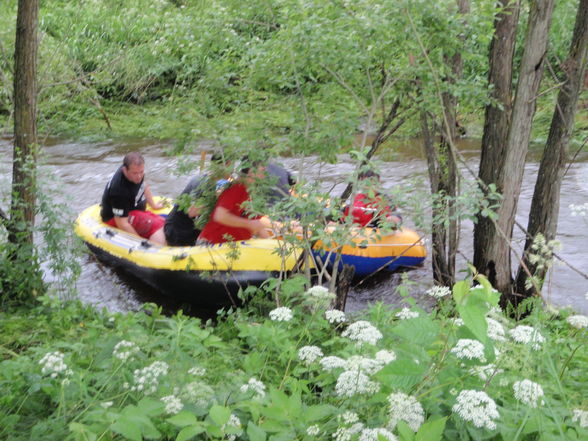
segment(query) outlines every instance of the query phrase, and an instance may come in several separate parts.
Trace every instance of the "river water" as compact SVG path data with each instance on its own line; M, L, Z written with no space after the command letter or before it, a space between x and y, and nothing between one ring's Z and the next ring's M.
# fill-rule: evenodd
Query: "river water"
M62 197L71 211L66 215L73 220L77 213L88 206L99 202L104 186L127 152L138 149L146 158L146 178L155 194L173 197L179 193L188 180L188 176L177 176L178 160L165 154L171 144L163 141L136 140L89 142L50 140L44 142L45 160L41 170L55 177L59 184ZM147 300L162 303L168 311L181 307L172 301L162 299L149 288L104 266L88 253L83 258L81 275L77 283L78 294L83 301L114 311L138 310ZM558 255L584 273L588 273L588 217L571 216L570 204L580 205L588 202L588 153L582 152L567 172L562 189L558 239L563 245ZM426 178L426 163L417 140L397 144L380 158L382 180L385 187L404 186L408 180L417 177ZM544 299L557 306L571 306L579 312L588 313L588 281L566 265L558 262L552 269L543 291ZM319 180L327 188L333 188L334 194L341 194L345 180L355 167L349 157L342 154L337 164L321 164L314 158L284 158L280 162L295 174L303 173L307 177ZM402 274L378 275L352 288L347 301L347 311L354 311L364 308L368 303L380 300L392 305L400 305L404 300L396 291ZM517 219L525 227L538 168L539 153L531 151L528 157ZM431 306L423 294L432 284L429 258L422 267L411 270L404 274L410 278L410 292L423 307ZM11 169L12 145L9 139L0 139L0 206L6 209ZM461 140L459 147L469 167L477 172L479 156L479 140ZM472 258L472 222L464 222L462 226L460 262L462 267L465 261ZM523 234L516 231L517 242L520 246ZM405 217L405 223L411 226L411 221Z

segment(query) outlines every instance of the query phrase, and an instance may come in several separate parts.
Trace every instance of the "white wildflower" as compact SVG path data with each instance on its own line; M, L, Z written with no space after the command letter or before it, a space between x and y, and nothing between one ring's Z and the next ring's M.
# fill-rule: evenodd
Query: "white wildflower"
M269 316L271 320L276 321L282 321L286 322L290 321L293 317L293 314L291 309L287 307L280 307L270 311Z
M425 294L437 299L438 299L442 298L451 294L451 290L449 287L443 286L433 286L433 287L428 290L427 290Z
M574 409L573 411L572 422L577 422L580 427L584 428L588 428L588 411L581 409Z
M396 437L392 433L386 429L382 428L376 428L372 429L363 429L359 437L359 441L378 441L384 439L390 441L396 441Z
M500 374L504 372L502 369L498 369L495 364L490 364L486 365L480 366L475 366L470 369L470 373L479 377L482 381L486 381L496 375Z
M305 346L300 348L298 352L298 356L303 363L308 366L323 356L323 352L319 347L315 346Z
M537 330L530 326L520 325L509 331L509 333L513 340L519 343L530 344L532 349L536 350L540 349L541 345L545 340L544 338Z
M206 370L204 367L200 367L196 366L198 367L193 367L188 370L188 374L201 377L205 375L206 374Z
M346 361L339 357L335 356L328 356L323 358L319 362L325 371L330 371L338 368L342 368L346 366Z
M471 390L462 390L456 400L456 404L452 407L452 411L458 414L464 420L472 423L475 427L482 428L486 428L490 430L496 429L496 424L495 420L500 416L495 402L483 391Z
M380 385L370 380L367 375L357 370L348 370L340 374L335 387L335 391L338 396L349 397L359 394L373 394L379 392Z
M449 321L456 327L460 327L464 325L464 323L463 319L459 318L454 318Z
M453 388L452 387L449 391L449 394L453 396L456 396L458 393L457 389Z
M583 203L585 204L570 204L569 207L571 211L571 216L575 217L576 216L584 217L587 216L588 212L588 203Z
M319 285L315 285L307 290L306 293L309 296L315 298L319 300L329 300L335 298L335 295L329 291L329 289L325 287Z
M325 312L325 317L328 322L332 324L341 323L345 322L346 321L346 317L344 312L339 310L328 310L326 311Z
M357 321L349 326L341 335L359 343L357 344L368 343L374 345L383 337L380 331L370 323L367 321Z
M368 375L374 374L382 368L384 364L376 360L361 356L355 355L346 360L345 369L349 371L354 370L362 372Z
M231 428L238 429L239 433L241 432L242 426L241 420L235 415L231 414L228 421L221 428L221 429L224 433L227 429L227 428ZM236 440L237 436L236 434L232 433L227 435L227 437L228 441L232 441Z
M359 419L358 415L354 412L350 411L347 411L340 415L339 416L343 423L347 425L351 425L358 422L360 420Z
M308 427L306 431L307 435L312 436L317 436L321 433L320 428L318 425L312 425Z
M204 383L197 381L186 384L181 390L181 395L182 399L189 403L193 403L198 406L202 407L206 407L213 400L215 393L211 387Z
M583 315L573 315L566 318L566 321L572 326L579 329L583 328L588 327L588 317L587 317Z
M525 380L515 382L513 385L514 393L515 398L522 403L534 408L539 407L537 406L545 403L542 398L544 394L542 387L538 384L531 381L527 379L523 379Z
M72 372L64 362L64 354L58 351L53 351L55 352L50 352L44 355L38 363L42 366L41 371L43 375L48 375L52 378L56 378L62 374L67 376L72 374Z
M333 435L334 441L350 441L354 435L360 433L364 427L362 423L359 422L354 424L349 427L343 427L338 429Z
M105 401L107 402L102 402L100 405L102 408L107 409L113 406L113 401Z
M375 358L376 360L384 365L386 365L395 360L396 360L396 355L393 351L385 350L381 350L376 353Z
M175 415L181 411L183 407L183 404L179 398L174 395L167 396L161 397L161 401L165 404L165 413Z
M165 362L161 361L155 361L150 365L142 369L138 369L134 371L134 384L131 388L131 391L143 392L147 395L155 392L159 384L159 378L164 375L167 375L170 366Z
M454 354L461 359L467 359L469 360L476 359L482 362L486 361L485 360L484 353L484 345L480 342L476 340L470 339L460 339L455 346L450 352Z
M116 344L113 350L113 356L124 362L130 358L135 354L139 352L139 348L134 342L123 340Z
M420 403L413 397L401 392L391 394L388 398L390 408L389 411L389 416L388 429L393 430L399 421L403 421L416 433L424 421L424 411Z
M501 323L494 319L490 318L486 318L488 327L487 330L487 334L489 338L495 341L506 341L505 335L505 331Z
M404 307L401 311L395 314L399 319L404 320L415 318L419 317L419 312L415 311L413 311L410 309L406 307Z
M260 381L254 378L250 378L247 384L242 385L240 389L242 391L241 392L245 393L249 391L252 391L260 398L265 396L265 385Z

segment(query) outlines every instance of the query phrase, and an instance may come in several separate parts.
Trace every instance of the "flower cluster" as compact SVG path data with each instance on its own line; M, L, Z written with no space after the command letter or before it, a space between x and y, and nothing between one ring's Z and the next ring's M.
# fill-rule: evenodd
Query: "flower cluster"
M358 394L373 394L378 392L380 388L379 384L370 380L366 374L356 369L351 370L347 370L339 375L335 388L335 392L338 396L347 397L351 397Z
M415 311L413 311L406 307L404 307L400 312L396 313L396 317L397 317L402 320L405 320L419 317L419 313Z
M206 374L206 370L205 368L196 366L197 367L193 367L188 370L188 374L195 376L201 377L205 375Z
M366 321L357 321L349 326L341 335L359 343L357 344L368 343L374 345L383 337L380 331L376 328L370 323Z
M239 429L239 433L241 431L242 427L242 423L240 419L235 415L231 414L228 421L220 429L224 432L229 428ZM237 437L234 433L227 435L227 439L230 441L234 441Z
M522 403L534 408L539 407L537 406L545 403L542 398L544 394L542 387L538 384L531 381L527 379L523 379L525 380L515 382L513 385L514 393L515 398Z
M577 422L581 428L588 428L588 411L580 409L574 409L573 411L572 422Z
M588 212L588 203L583 203L585 204L570 204L569 207L571 211L571 215L575 217L576 216L580 216L584 217L587 216Z
M389 417L388 428L392 430L395 428L399 421L403 421L416 433L424 421L424 411L420 403L412 396L410 396L401 392L391 394L388 398L390 408L389 409Z
M353 436L361 432L364 428L363 423L359 422L359 419L356 413L348 411L339 416L342 427L339 427L336 432L332 436L335 441L350 441Z
M583 315L574 315L567 317L566 320L570 325L576 328L581 329L587 327L588 327L588 317Z
M113 350L113 356L124 362L125 361L130 358L135 354L139 352L139 348L134 342L123 340L116 344Z
M335 310L329 310L325 311L325 317L328 322L332 324L341 323L345 322L346 321L346 317L344 312L343 311Z
M530 344L532 349L536 350L540 349L541 345L545 340L544 338L537 330L530 326L520 325L509 331L509 333L513 340L519 343Z
M317 360L323 357L323 352L319 347L315 346L305 346L300 348L298 352L298 356L304 364L308 366Z
M181 396L186 402L193 403L198 406L203 407L207 407L212 400L215 394L214 390L206 384L198 381L194 381L189 383L182 388L181 392Z
M48 375L52 378L56 378L62 374L66 376L72 375L73 373L64 362L64 354L58 351L53 351L55 352L50 352L44 355L39 362L42 367L41 371L43 375Z
M496 429L496 424L495 420L499 418L499 413L495 402L483 391L471 390L462 390L459 394L456 400L456 404L452 407L452 411L458 414L464 420L473 423L475 427L482 428L486 428L490 430Z
M425 294L431 297L438 299L445 297L451 294L451 290L449 287L443 286L433 286L433 287L426 291Z
M282 321L286 322L290 321L293 317L293 313L291 309L287 307L279 307L275 309L271 311L270 310L269 316L272 321Z
M476 340L470 339L460 339L455 346L450 352L456 355L458 358L471 360L476 359L482 362L486 361L485 360L484 353L484 345L480 342Z
M320 433L320 427L317 425L312 425L308 427L306 431L307 435L312 436L310 437L318 436Z
M143 392L147 395L155 392L159 384L159 378L164 375L167 375L170 366L165 362L161 361L155 361L150 365L142 369L138 369L134 371L134 384L131 388L131 391Z
M487 334L489 338L495 341L506 341L505 335L505 331L501 323L494 319L490 318L486 318L487 324L488 326L487 330Z
M161 401L165 404L165 413L175 415L181 411L183 407L183 404L179 398L174 395L167 396L161 397Z
M260 381L254 378L250 378L247 384L242 385L240 389L241 392L245 393L249 391L251 391L255 393L259 398L261 398L265 396L265 385Z
M314 298L318 300L330 300L334 298L335 296L334 294L330 292L328 288L319 285L315 285L307 290L306 293L308 296Z
M396 441L396 437L392 433L386 429L382 428L376 428L372 429L363 429L359 437L359 441L378 441L382 439L389 441Z
M493 364L489 364L487 365L479 366L475 366L470 369L470 373L479 377L482 381L486 381L496 375L505 372L501 369L499 369Z
M329 371L339 368L342 368L346 366L346 361L343 359L339 357L335 356L328 356L321 359L320 362L321 365L324 370Z

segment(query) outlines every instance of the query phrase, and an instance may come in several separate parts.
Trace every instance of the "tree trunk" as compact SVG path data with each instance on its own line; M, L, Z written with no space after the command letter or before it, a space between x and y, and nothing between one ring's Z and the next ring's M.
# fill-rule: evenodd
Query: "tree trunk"
M528 150L532 121L536 107L536 99L542 75L554 0L535 0L531 5L527 32L517 87L502 166L498 168L495 182L498 190L504 197L497 211L498 218L487 233L486 242L490 246L486 251L486 265L481 268L492 267L496 270L494 287L507 296L507 299L512 298L512 284L510 245L517 206L523 177L525 158Z
M527 230L529 235L525 244L524 262L540 287L545 277L547 267L540 267L529 260L529 254L533 240L538 234L542 234L546 241L554 240L557 229L561 186L568 158L568 147L573 128L575 115L585 73L588 53L588 0L580 0L578 8L573 36L567 60L563 64L562 69L565 76L565 81L558 94L557 104L553 115L549 134L540 166L532 201ZM527 274L519 267L516 286L517 292L525 297L531 296L534 292L533 287L526 287Z
M513 60L516 43L516 33L520 11L520 5L518 0L500 0L503 10L496 17L494 25L494 36L490 47L488 83L493 87L491 97L496 103L488 104L485 111L485 121L483 133L479 174L479 179L486 185L498 182L499 171L504 167L505 152L512 110L512 82ZM493 234L494 225L490 218L479 216L474 229L474 265L478 271L486 275L492 284L496 285L496 274L492 260Z
M15 50L14 89L14 143L12 189L12 197L9 228L9 241L18 246L22 245L31 247L33 242L33 231L35 211L35 172L37 145L36 110L37 86L37 29L39 4L38 0L19 0L17 18Z

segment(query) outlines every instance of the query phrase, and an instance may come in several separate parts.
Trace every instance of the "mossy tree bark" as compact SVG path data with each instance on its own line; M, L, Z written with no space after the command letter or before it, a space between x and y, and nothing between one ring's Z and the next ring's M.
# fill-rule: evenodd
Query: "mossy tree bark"
M534 191L527 230L528 236L525 245L524 262L534 278L536 285L540 288L545 277L547 268L530 259L531 249L534 239L538 234L542 234L547 242L555 239L557 229L561 187L568 159L568 150L569 142L573 129L576 111L586 69L588 50L588 0L580 0L577 13L574 31L568 57L562 66L563 84L559 91L556 107L553 115L548 138L542 158ZM516 292L526 297L533 295L536 287L527 283L528 276L521 266L518 271L516 282Z
M522 183L525 158L528 150L532 121L536 107L536 99L543 71L549 31L554 4L554 0L534 0L531 5L524 50L519 70L518 81L502 158L494 154L490 155L493 160L487 160L481 164L481 171L489 167L497 169L490 174L495 180L483 180L485 184L495 183L498 191L503 195L503 200L497 211L497 220L486 226L486 230L482 230L478 226L474 245L477 256L477 267L481 272L488 273L496 289L505 295L504 299L510 301L514 297L510 247L516 211ZM496 45L500 47L500 41L495 41ZM487 126L487 130L494 130L491 126ZM480 172L480 176L488 174ZM488 143L485 147L490 148Z

